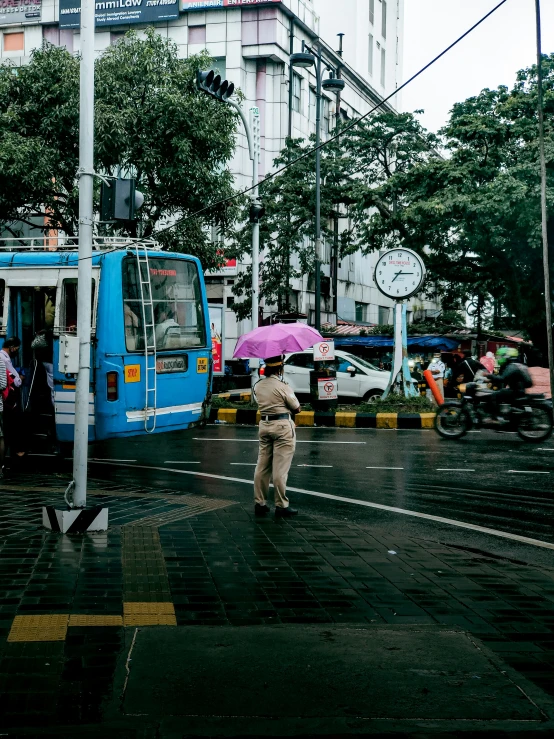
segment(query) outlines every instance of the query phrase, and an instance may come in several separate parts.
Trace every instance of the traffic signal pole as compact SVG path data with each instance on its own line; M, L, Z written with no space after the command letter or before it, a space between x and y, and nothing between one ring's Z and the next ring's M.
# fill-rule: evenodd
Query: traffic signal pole
M77 320L77 333L79 344L79 366L76 385L73 475L73 504L76 509L86 507L88 450L91 343L92 267L94 150L94 47L95 25L95 0L81 0L80 50L81 54L80 69L79 169L79 226Z

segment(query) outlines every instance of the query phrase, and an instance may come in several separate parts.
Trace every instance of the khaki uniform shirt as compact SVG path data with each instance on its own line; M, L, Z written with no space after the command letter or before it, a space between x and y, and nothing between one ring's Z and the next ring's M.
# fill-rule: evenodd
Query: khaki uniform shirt
M273 374L272 376L258 381L254 387L254 393L261 413L271 415L288 413L299 408L300 404L290 386L285 383Z

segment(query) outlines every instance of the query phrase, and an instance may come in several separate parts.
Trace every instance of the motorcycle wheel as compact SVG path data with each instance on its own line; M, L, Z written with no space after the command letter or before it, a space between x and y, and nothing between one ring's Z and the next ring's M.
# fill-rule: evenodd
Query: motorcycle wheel
M435 429L441 437L449 439L459 439L463 437L472 426L471 418L467 411L457 404L443 404L438 411L435 420Z
M538 406L532 408L532 415L522 419L519 424L517 430L520 437L526 441L539 442L546 440L551 434L553 429L552 418L551 414L547 408Z

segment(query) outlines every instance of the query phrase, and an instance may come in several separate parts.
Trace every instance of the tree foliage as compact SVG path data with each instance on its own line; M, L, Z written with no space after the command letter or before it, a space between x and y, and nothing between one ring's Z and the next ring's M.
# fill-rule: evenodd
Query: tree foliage
M118 228L104 227L105 232L149 237L177 221L177 226L157 234L164 247L198 255L207 269L219 261L208 226L225 227L234 216L233 209L223 205L208 207L233 193L232 175L227 167L234 150L235 113L228 107L196 91L194 81L196 70L210 63L205 54L179 60L176 46L149 28L143 39L131 32L110 48L95 62L95 169L108 176L133 176L145 198L137 223ZM47 44L33 53L30 64L19 69L0 67L0 222L7 224L48 213L50 223L45 228L59 228L70 234L76 233L78 221L77 173L78 165L79 60L64 50ZM94 205L98 208L99 186ZM200 217L190 217L205 208Z

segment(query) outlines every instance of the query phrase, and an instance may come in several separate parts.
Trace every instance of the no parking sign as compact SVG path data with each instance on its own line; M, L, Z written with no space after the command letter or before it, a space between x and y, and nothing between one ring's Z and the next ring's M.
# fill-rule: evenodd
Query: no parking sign
M334 340L329 340L331 341L327 341L316 343L313 348L313 353L314 361L327 361L335 359L334 344Z
M337 399L337 382L336 378L319 378L318 381L318 396L320 400L332 400Z

